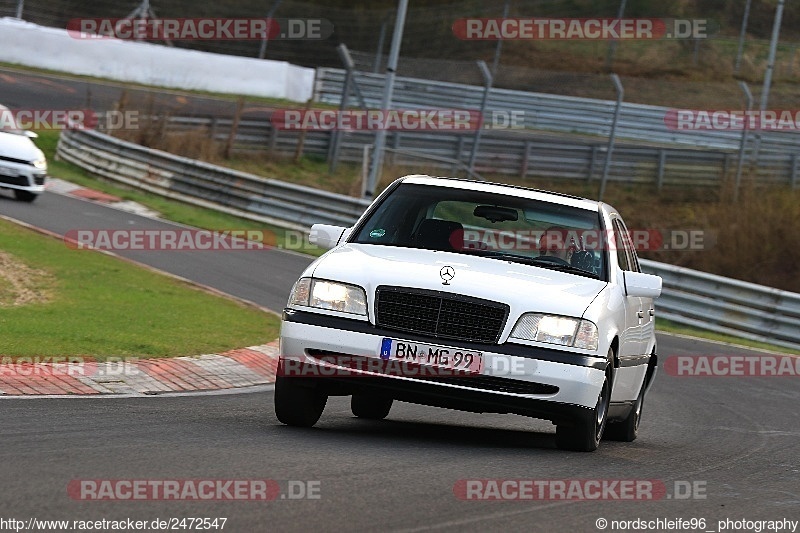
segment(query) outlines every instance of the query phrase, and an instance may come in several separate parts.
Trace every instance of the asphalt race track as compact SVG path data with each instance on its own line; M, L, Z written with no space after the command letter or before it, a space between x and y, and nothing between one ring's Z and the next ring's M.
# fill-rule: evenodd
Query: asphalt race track
M352 417L348 399L332 398L316 428L300 429L279 425L272 411L272 390L263 387L250 393L132 398L3 399L0 403L0 487L0 514L3 518L69 520L146 520L195 517L228 518L224 531L479 531L592 532L601 517L608 521L605 531L614 531L612 520L706 519L682 526L683 531L719 531L717 520L800 520L800 391L796 377L673 377L663 371L663 361L670 356L758 354L733 347L659 334L661 369L647 402L639 439L633 443L604 442L595 454L571 453L555 449L554 428L550 423L509 415L481 415L396 403L386 421L370 422ZM292 282L310 259L273 249L269 251L217 253L137 252L126 256L278 310L282 307ZM79 501L66 491L71 480L118 480L275 479L282 492L272 501ZM457 498L453 488L462 479L602 480L651 480L666 487L667 494L655 501L631 500L464 501ZM62 234L70 229L162 227L167 224L73 198L47 193L31 205L0 198L0 213ZM320 497L293 500L301 483Z
M302 271L312 260L309 256L267 249L231 251L226 253L198 251L117 251L118 255L143 263L196 282L209 285L224 292L280 312L286 302L292 285ZM183 227L172 223L140 216L81 199L46 192L31 204L16 202L8 193L0 193L0 213L62 236L70 230L106 230L177 229Z

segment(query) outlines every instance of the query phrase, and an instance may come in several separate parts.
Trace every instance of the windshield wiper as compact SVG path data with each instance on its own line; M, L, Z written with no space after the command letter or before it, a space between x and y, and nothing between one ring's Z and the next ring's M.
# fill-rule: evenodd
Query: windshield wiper
M463 250L463 252L484 257L495 258L530 265L561 271L567 272L595 279L600 279L598 275L593 272L589 271L564 263L558 263L537 257L528 257L495 250Z

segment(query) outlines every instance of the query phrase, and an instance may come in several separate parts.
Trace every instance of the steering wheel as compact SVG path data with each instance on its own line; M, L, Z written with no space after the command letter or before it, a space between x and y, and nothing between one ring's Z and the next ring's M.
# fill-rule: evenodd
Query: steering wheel
M570 266L570 263L563 259L556 256L542 255L535 258L538 260L542 260L550 262L557 264Z

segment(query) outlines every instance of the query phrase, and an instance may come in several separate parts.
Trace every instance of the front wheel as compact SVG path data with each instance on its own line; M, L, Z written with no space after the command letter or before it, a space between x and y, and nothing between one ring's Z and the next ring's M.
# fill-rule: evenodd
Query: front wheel
M556 444L559 449L574 451L592 452L597 449L602 438L606 426L611 394L612 380L612 368L610 362L605 373L605 378L595 407L586 417L571 424L558 424L556 430Z
M16 200L28 203L32 202L36 199L38 195L31 192L23 190L15 189L14 194Z
M624 420L617 422L610 423L607 428L605 434L605 438L609 440L625 442L633 442L637 437L642 414L646 385L644 381L632 410Z
M305 427L311 427L319 420L327 402L327 395L320 392L311 382L312 378L298 377L289 377L278 375L275 382L274 403L275 414L281 423L292 426Z

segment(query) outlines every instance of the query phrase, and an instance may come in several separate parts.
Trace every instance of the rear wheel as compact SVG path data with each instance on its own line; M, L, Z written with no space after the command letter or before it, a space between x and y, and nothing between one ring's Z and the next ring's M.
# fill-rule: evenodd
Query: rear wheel
M383 419L388 415L393 403L393 399L368 395L358 394L354 394L351 399L351 408L352 412L356 417L374 420L379 420Z
M611 363L612 357L605 372L605 376L595 408L581 420L573 421L571 425L563 424L556 425L556 441L557 447L564 450L590 452L596 450L601 440L606 427L611 394L612 380L613 376Z
M327 401L327 395L320 392L312 383L312 378L296 377L289 377L278 375L275 384L274 403L275 413L279 421L286 425L302 427L311 427L319 420Z
M33 202L37 197L38 195L31 192L23 190L15 189L14 191L14 195L17 200L29 203Z

